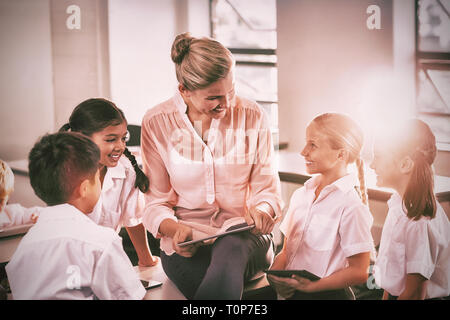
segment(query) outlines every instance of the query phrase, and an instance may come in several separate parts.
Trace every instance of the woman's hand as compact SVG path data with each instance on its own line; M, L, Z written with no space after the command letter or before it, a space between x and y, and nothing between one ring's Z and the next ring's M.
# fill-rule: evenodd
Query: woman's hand
M188 226L182 224L178 224L177 228L173 237L173 242L172 242L174 250L175 250L178 255L185 257L192 257L196 252L199 246L199 243L194 244L181 247L177 245L179 244L179 243L187 241L192 240L192 229Z
M262 210L265 208L259 205L249 209L244 217L247 224L255 224L255 226L252 230L252 233L259 235L260 234L266 234L271 233L275 224L275 220L272 216L272 210L269 204L266 205L271 209ZM270 210L271 212L266 212Z

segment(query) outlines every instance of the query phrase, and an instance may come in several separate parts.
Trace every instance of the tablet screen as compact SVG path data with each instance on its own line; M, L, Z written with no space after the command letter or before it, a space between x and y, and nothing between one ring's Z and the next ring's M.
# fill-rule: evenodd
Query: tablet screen
M235 225L230 227L224 232L220 233L200 239L192 240L179 243L178 244L179 247L181 247L205 241L211 239L223 236L230 234L246 231L251 229L254 228L254 224L250 225L249 226L246 222L241 224Z

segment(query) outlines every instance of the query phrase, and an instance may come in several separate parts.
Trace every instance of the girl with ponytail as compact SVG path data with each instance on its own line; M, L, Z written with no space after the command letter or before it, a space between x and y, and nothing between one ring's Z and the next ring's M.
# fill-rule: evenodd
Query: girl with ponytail
M127 122L123 112L113 103L105 99L96 98L86 100L78 105L73 111L67 123L61 127L60 131L79 132L91 138L98 146L101 152L101 156L99 164L100 170L100 180L102 184L102 192L99 200L94 210L88 217L98 224L120 231L121 227L125 226L138 256L140 266L154 266L158 261L153 258L150 252L147 240L147 233L141 222L143 209L143 198L141 193L147 192L149 187L149 180L139 167L135 158L126 147L126 142L129 138L127 128Z
M383 228L378 257L374 269L375 280L380 287L385 289L383 299L426 299L447 297L450 293L450 226L447 216L438 202L434 194L434 176L432 165L436 156L436 143L435 138L428 125L415 118L396 128L396 132L390 132L383 136L377 137L374 147L374 157L371 165L377 176L377 186L395 189L395 191L388 202L389 210Z
M368 208L364 176L363 162L360 156L363 140L362 129L350 118L342 114L326 113L315 117L306 130L306 145L300 154L305 158L307 173L315 175L301 187L295 191L290 201L290 206L279 228L285 236L283 248L276 257L271 267L272 270L305 270L321 278L316 281L295 275L291 279L268 275L269 282L278 294L288 299L354 299L350 286L367 282L370 255L375 253L371 231L373 219ZM358 168L358 179L347 170L348 165L355 162Z

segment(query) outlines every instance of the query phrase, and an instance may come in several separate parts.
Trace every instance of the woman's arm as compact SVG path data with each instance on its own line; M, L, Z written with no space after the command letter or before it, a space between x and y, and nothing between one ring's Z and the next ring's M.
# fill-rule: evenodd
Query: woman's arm
M267 118L263 112L256 125L257 131L256 137L255 156L249 179L249 194L248 209L246 215L246 219L247 223L255 222L255 227L253 232L266 234L271 232L275 223L281 215L283 203L281 196L281 187L278 172L276 172L275 160L273 150L272 136Z
M155 238L160 238L161 223L166 220L173 220L176 224L177 220L173 208L176 204L177 200L177 195L171 185L169 176L165 164L155 143L155 139L152 126L151 119L144 118L142 123L141 138L141 153L144 173L149 177L150 185L148 192L144 194L145 202L145 207L143 215L143 224L147 230L151 232ZM174 235L166 231L164 235L170 237Z

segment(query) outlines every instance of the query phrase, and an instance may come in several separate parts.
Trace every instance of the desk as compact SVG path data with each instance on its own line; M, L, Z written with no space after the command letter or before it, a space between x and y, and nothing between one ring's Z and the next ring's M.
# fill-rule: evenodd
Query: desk
M143 300L187 300L184 296L178 289L175 285L166 275L162 267L160 259L156 266L144 268L136 266L134 268L138 275L141 280L154 280L162 282L162 286L148 290Z

